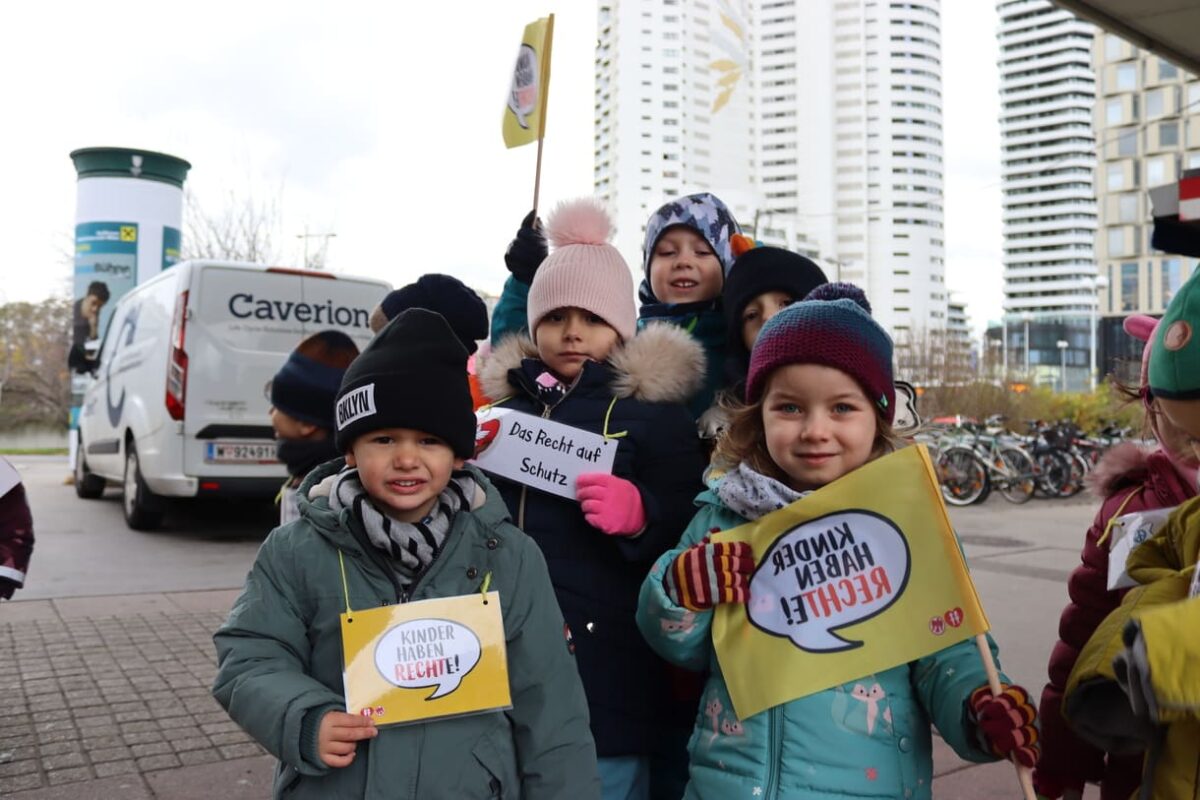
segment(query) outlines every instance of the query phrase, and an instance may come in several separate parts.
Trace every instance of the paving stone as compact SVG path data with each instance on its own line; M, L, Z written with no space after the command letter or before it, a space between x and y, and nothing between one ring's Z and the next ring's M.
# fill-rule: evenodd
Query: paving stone
M221 746L217 748L225 758L230 759L240 758L260 755L264 752L261 747L255 743L249 742L242 744L234 744Z
M157 730L152 731L124 734L122 736L123 741L129 745L150 743L151 742L163 741L163 737L161 732Z
M86 766L82 766L48 772L47 775L47 780L50 785L54 785L84 781L94 777L91 768Z
M29 789L36 789L43 786L41 773L35 772L21 775L13 776L10 778L5 778L4 784L6 791L13 792Z
M94 764L94 769L98 777L106 777L118 775L136 774L138 771L136 762L131 759L120 760Z
M85 766L88 762L85 756L80 752L71 752L58 755L49 756L42 758L42 764L44 769L48 771L60 770L72 767Z
M179 739L171 740L169 744L172 750L177 753L210 748L211 744L207 737L191 737Z
M6 778L10 777L39 771L39 764L37 760L32 758L28 758L0 764L0 778Z
M248 736L244 733L240 731L213 734L208 737L214 745L229 745L244 742L248 740Z
M130 758L132 754L129 747L119 746L121 747L111 747L88 749L88 755L91 761L95 765Z
M82 744L78 741L71 741L67 742L59 742L43 745L38 748L40 757L54 756L74 752L82 752Z
M137 764L140 771L146 771L162 769L167 769L180 766L180 762L177 756L173 754L160 754L137 759ZM232 755L228 758L234 758L239 756Z
M182 764L186 766L191 766L216 762L222 760L222 755L214 748L208 747L203 749L191 750L179 752L178 756Z

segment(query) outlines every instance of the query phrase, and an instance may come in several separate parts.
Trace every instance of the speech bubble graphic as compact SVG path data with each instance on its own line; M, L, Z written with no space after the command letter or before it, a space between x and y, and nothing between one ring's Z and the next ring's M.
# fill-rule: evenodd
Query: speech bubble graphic
M515 115L520 126L524 129L529 129L528 116L537 106L539 81L537 52L529 44L522 44L518 53L508 99L508 107Z
M766 551L750 581L750 599L746 607L750 622L768 634L790 639L796 647L809 652L838 652L862 646L862 641L851 641L834 634L837 629L861 622L884 611L902 595L907 584L911 563L909 547L899 528L887 518L866 510L843 510L809 521L780 534Z
M433 618L406 621L390 629L379 639L374 655L376 668L384 679L397 687L417 689L433 686L438 688L425 700L433 700L452 693L479 662L481 655L481 645L477 635L469 628L455 621Z

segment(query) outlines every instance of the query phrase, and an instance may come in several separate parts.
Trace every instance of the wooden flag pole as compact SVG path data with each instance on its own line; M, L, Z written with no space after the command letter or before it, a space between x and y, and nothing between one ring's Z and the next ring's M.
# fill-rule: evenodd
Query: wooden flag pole
M997 669L985 634L979 634L974 638L988 678L989 686L994 696L998 696L1003 692ZM1032 770L1016 761L1015 754L1012 759L1026 800L1037 800L1032 781Z
M539 205L540 181L542 165L543 143L543 137L539 136L537 143L537 151L535 177L535 182L532 207L534 212L534 217L536 218Z
M542 167L543 144L545 132L545 125L548 107L550 79L550 69L554 28L554 14L550 13L548 17L539 78L543 85L539 87L542 93L541 106L538 122L538 129L537 151L533 203L534 217L539 206L540 192L540 182Z

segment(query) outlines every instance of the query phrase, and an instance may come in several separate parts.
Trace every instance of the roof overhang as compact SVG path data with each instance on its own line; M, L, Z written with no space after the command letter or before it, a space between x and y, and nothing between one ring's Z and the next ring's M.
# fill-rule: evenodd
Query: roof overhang
M1128 41L1135 46L1152 52L1194 75L1200 75L1200 4L1194 0L1051 0L1057 5Z

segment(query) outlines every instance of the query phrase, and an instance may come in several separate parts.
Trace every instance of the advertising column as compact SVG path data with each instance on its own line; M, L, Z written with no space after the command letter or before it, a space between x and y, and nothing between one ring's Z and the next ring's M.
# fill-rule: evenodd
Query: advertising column
M143 150L107 147L79 149L70 154L78 175L75 237L74 290L70 363L73 368L70 455L74 464L79 406L96 353L114 307L126 292L179 261L184 181L191 164L174 156Z

